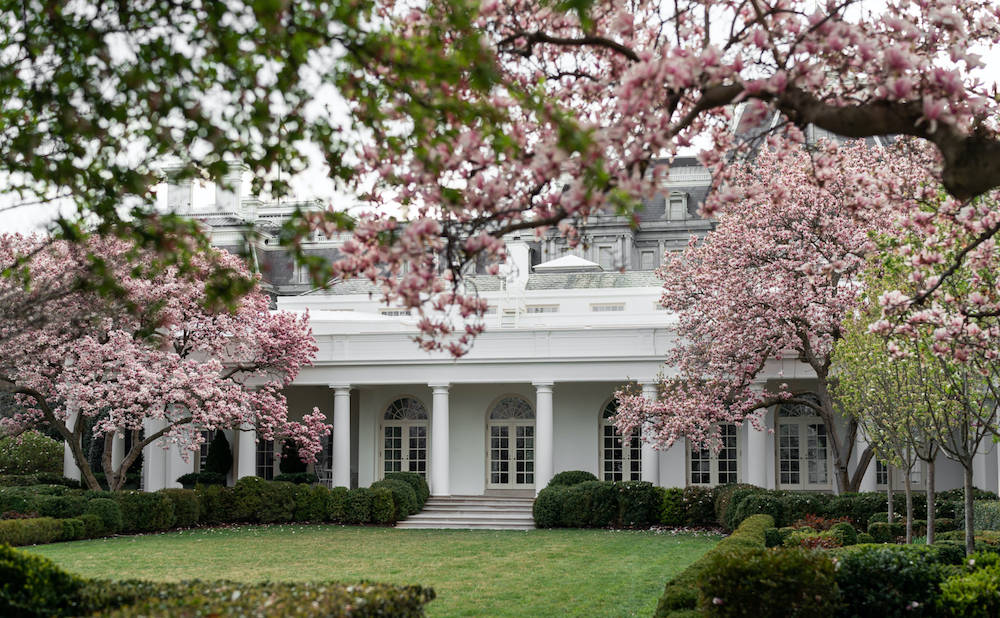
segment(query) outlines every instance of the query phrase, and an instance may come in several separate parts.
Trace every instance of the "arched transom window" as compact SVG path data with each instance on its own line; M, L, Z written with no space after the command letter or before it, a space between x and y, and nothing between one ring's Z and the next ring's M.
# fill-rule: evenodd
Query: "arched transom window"
M489 456L488 487L495 488L519 488L532 487L534 483L534 459L535 413L533 408L527 400L517 396L501 398L490 410L488 421Z
M617 413L617 399L611 399L602 410L601 423L601 460L600 467L602 480L609 481L634 480L641 480L641 436L639 431L633 432L625 442L618 429L610 419Z
M780 487L788 489L826 489L831 487L831 466L827 427L814 408L806 402L790 402L779 405L777 413L777 437L776 442L778 466L778 483ZM819 405L819 399L814 393L794 395L796 399Z
M383 463L382 467L383 473L402 471L410 471L426 476L427 463L428 415L425 405L414 397L401 397L393 401L387 406L383 419Z

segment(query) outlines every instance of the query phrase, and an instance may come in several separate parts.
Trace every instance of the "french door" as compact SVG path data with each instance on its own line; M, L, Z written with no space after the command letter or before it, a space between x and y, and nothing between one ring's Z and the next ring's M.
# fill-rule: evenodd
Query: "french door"
M488 427L489 451L488 487L495 489L518 489L534 487L534 475L535 427L533 421L491 421Z
M415 472L426 477L427 463L427 444L428 430L426 421L422 422L405 421L399 422L386 423L383 428L383 473L403 471Z

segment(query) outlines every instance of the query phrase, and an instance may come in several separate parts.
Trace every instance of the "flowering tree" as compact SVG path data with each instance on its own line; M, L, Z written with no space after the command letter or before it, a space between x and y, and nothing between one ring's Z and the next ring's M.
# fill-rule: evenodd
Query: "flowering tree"
M838 431L834 421L838 411L830 389L832 346L841 338L843 318L855 305L861 290L858 280L868 255L875 247L868 234L886 225L886 204L907 194L919 176L906 176L911 161L891 151L869 149L860 143L839 148L827 143L824 154L846 171L819 182L806 151L763 151L753 163L732 176L732 190L742 193L744 200L714 205L719 214L718 227L699 243L694 239L682 254L670 256L658 272L664 283L663 306L676 313L677 343L666 359L672 372L661 381L659 398L651 402L636 394L620 393L617 423L623 435L644 424L643 436L663 448L684 437L702 444L714 444L720 423L739 423L748 418L758 427L760 411L778 402L805 404L826 424L839 490L856 490L872 453L864 452L854 473L847 468L855 445L857 421L849 420L845 431ZM803 363L816 375L816 397L799 397L784 384L774 386L754 385L770 360L785 358ZM856 211L859 199L884 205Z
M95 267L89 256L101 256L101 267L111 269L122 286L132 310L122 311L95 292L79 292L47 307L52 314L40 325L0 340L0 388L17 394L27 411L2 421L12 434L43 424L56 429L66 441L87 484L96 490L99 486L82 447L83 431L91 424L94 437L105 440L103 465L111 490L122 487L125 474L145 446L156 443L176 443L183 449L198 449L202 431L253 425L263 440L285 435L297 441L300 455L309 462L321 449L321 438L329 431L318 409L298 422L289 421L283 390L317 351L305 316L270 311L268 297L256 288L242 298L233 312L214 312L205 308L205 282L176 275L176 268L157 269L153 255L122 241L94 236L85 247L66 242L48 243L30 259L33 285L24 294L47 287L47 277ZM133 444L116 469L111 467L112 439L130 432ZM249 276L236 257L224 253L214 257L224 267ZM4 237L0 244L22 246L23 239ZM212 269L207 260L201 267L206 274Z
M373 208L390 201L404 205L409 228L379 213L353 221L341 211L307 215L291 225L286 239L293 247L312 229L358 231L345 260L328 273L314 267L318 281L331 275L370 276L384 284L389 299L428 310L422 323L426 345L462 353L475 333L434 317L438 301L467 314L483 312L484 306L455 286L439 295L423 258L408 272L399 265L437 249L453 275L478 255L497 262L503 257L502 235L521 229L557 226L573 239L573 222L602 210L632 215L641 197L653 191L668 166L651 173L651 162L706 136L710 143L703 157L724 194L731 151L741 146L730 128L732 104L744 103L740 127L765 126L799 141L798 127L815 126L846 136L909 134L934 143L941 156L937 168L947 191L961 201L986 192L1000 182L995 98L974 72L983 65L974 49L996 49L999 8L990 0L893 0L871 15L860 0L678 0L674 1L412 0L273 3L254 0L196 4L146 0L137 5L106 1L60 5L46 11L23 11L18 5L0 9L8 31L0 64L0 89L12 103L1 111L0 170L8 189L27 203L64 196L78 204L79 212L63 220L63 231L94 214L105 231L130 232L174 261L186 254L155 241L166 230L185 230L203 239L193 225L150 209L155 162L172 155L185 175L223 176L226 155L242 159L273 194L286 192L288 173L306 166L305 143L322 153L331 178L366 187ZM329 112L333 92L346 99L344 119ZM123 202L133 208L128 218L121 217Z

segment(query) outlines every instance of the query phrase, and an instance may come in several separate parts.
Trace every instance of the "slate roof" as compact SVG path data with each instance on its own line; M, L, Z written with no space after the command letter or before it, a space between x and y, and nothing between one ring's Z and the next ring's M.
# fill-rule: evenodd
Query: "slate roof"
M327 290L318 290L311 293L319 295L345 295L368 294L381 294L381 287L364 278L356 278L336 283ZM489 292L501 290L502 278L498 276L471 276L463 278L469 288L473 286L480 292Z
M662 283L653 271L627 271L623 272L590 272L568 273L538 273L530 275L525 289L532 290L585 289L598 288L659 287Z

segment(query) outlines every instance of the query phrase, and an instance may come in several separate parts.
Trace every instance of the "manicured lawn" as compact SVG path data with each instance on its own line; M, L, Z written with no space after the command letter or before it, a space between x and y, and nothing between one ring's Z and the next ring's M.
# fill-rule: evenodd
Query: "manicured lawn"
M387 528L287 525L194 530L164 534L61 543L29 548L74 572L87 576L119 579L136 578L168 581L193 578L240 580L334 580L349 582L365 579L404 584L430 585L439 597L427 607L431 616L650 616L665 582L716 544L718 536L630 531L581 530L487 531L399 530Z

